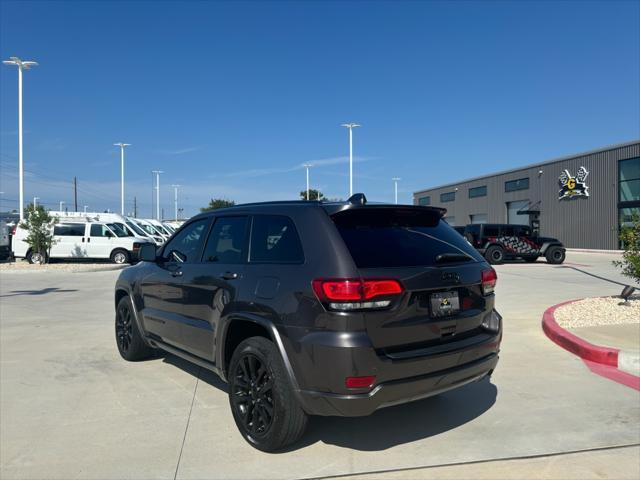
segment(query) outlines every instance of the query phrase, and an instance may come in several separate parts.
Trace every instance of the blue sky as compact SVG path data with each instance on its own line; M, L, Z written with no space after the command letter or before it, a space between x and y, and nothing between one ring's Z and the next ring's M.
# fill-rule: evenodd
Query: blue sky
M163 169L161 202L168 216L173 210L171 183L181 184L181 203L191 215L211 197L226 197L239 202L295 198L305 186L304 162L314 163L310 181L329 197L346 197L348 190L348 133L340 124L351 121L363 124L354 132L355 188L374 200L393 201L393 176L401 177L399 201L409 203L412 191L477 175L640 138L640 1L581 2L133 2L12 2L0 2L0 51L3 59L15 55L41 64L25 74L25 198L37 196L52 207L61 200L72 204L71 177L79 177L79 203L92 209L119 209L119 151L111 144L121 141L133 144L127 151L127 211L136 195L141 215L151 215L151 169ZM17 73L15 67L0 67L0 189L3 193L2 209L15 208L17 196Z

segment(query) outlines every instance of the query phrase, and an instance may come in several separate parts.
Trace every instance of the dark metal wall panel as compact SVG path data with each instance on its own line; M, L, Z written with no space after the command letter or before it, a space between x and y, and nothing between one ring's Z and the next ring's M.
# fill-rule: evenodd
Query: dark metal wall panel
M419 198L427 195L431 196L431 205L445 207L448 211L447 215L455 218L455 225L464 225L470 222L470 214L486 213L489 222L502 223L507 221L507 202L522 200L528 200L533 204L540 201L540 225L541 235L557 237L571 248L618 249L618 160L640 157L640 141L622 146L539 164L458 184L421 191L414 194L414 203L418 204ZM574 176L582 165L590 172L586 182L589 188L590 198L558 199L559 186L558 177L565 168ZM513 192L505 192L505 181L529 177L529 189ZM487 185L487 197L468 198L468 188ZM456 191L456 201L441 203L439 197L441 193Z

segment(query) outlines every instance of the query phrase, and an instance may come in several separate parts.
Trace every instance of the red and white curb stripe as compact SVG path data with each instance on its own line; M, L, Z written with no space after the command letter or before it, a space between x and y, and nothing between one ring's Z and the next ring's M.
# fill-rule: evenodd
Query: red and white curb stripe
M640 351L623 351L614 348L592 344L559 326L554 317L554 313L557 308L579 300L571 300L550 307L543 313L542 327L548 338L563 348L580 357L592 372L610 379L640 391Z

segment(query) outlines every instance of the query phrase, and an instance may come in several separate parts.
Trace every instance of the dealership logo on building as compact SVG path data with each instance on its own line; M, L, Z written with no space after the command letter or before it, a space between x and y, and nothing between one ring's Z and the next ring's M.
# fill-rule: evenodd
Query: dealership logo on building
M589 173L583 165L578 170L575 178L571 175L568 169L566 169L559 175L559 181L561 188L559 191L559 198L561 200L566 198L583 197L589 197L588 187L585 182Z

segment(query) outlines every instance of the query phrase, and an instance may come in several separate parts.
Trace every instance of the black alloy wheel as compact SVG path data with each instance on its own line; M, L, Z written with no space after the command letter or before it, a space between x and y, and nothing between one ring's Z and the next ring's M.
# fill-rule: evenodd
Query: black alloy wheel
M119 348L122 353L126 353L131 346L133 333L132 330L132 316L131 311L127 303L123 302L119 302L116 320L116 336Z
M252 436L260 437L266 435L272 426L274 415L273 381L272 376L261 360L253 354L245 354L239 361L234 372L234 378L232 396L232 405L241 422L244 429Z
M125 296L119 300L116 308L115 331L116 341L119 353L125 360L132 361L142 360L153 356L154 349L145 342L138 328L129 296Z

